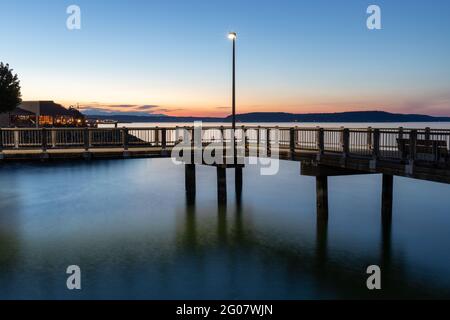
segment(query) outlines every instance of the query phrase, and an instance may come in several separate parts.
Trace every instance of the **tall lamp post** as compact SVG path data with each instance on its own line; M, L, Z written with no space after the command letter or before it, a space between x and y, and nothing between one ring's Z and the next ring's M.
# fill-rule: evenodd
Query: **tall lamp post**
M236 52L236 41L237 35L235 32L231 32L228 34L228 38L232 41L233 45L232 64L232 127L234 132L236 125L235 119L236 120L235 116L236 110L235 88L235 72Z
M237 165L236 160L237 160L236 149L235 131L236 129L236 95L235 84L236 51L236 40L237 36L236 32L229 32L228 37L232 41L233 45L232 50L232 138L233 142L234 160L234 165Z

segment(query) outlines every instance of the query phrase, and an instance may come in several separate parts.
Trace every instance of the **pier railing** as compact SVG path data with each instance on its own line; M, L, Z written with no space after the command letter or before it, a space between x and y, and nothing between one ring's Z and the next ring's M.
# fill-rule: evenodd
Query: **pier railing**
M323 154L335 154L344 157L358 157L398 161L411 161L419 160L435 162L449 162L450 130L440 129L372 128L323 128L248 126L242 126L237 128L234 139L239 143L245 143L247 148L278 148L292 154L300 154L304 152ZM134 148L151 147L168 149L183 141L193 141L195 127L168 127L134 128L0 128L0 150L19 150L40 149L44 151L55 149L81 149L88 151L93 148L122 148L126 150ZM232 141L232 131L230 127L215 127L201 127L201 138L203 144L219 141L228 142Z

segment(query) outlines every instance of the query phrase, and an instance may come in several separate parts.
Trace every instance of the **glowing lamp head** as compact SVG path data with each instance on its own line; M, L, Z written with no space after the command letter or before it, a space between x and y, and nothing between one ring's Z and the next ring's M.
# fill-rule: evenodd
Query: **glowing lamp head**
M228 37L230 40L235 40L237 38L237 34L234 32L229 32Z

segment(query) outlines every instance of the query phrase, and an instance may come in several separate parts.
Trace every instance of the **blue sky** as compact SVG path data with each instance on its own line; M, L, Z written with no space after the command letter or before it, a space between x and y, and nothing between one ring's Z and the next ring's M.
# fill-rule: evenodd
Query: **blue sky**
M50 99L66 104L79 103L83 106L135 112L140 105L150 112L178 115L224 115L229 113L230 97L231 45L225 34L232 30L238 32L238 61L237 66L238 112L263 111L320 112L375 109L391 111L450 115L450 0L392 0L388 1L340 0L292 1L241 0L237 1L199 0L88 0L59 1L55 0L1 0L0 22L0 61L7 62L16 70L22 82L23 98L27 100ZM66 28L66 7L76 3L81 9L82 30L70 31ZM367 7L371 4L379 5L382 13L382 31L366 29Z

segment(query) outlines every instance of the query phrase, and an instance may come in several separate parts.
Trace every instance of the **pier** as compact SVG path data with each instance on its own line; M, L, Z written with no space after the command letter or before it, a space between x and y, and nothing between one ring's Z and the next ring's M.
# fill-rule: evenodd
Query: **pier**
M316 178L317 215L320 220L328 220L328 177L367 174L382 174L382 219L388 222L392 216L394 176L401 176L450 184L450 130L421 129L327 128L240 126L234 133L230 127L163 127L141 128L58 128L26 129L16 128L0 129L0 161L82 159L88 160L104 158L169 157L176 146L183 144L190 146L183 152L191 152L190 159L195 160L194 151L200 151L200 160L185 164L185 183L186 195L189 202L195 202L196 192L196 165L214 165L217 171L217 194L219 204L227 204L227 187L226 170L235 170L235 189L239 202L242 193L244 157L274 157L284 160L300 162L300 174ZM210 144L215 144L224 151L222 163L204 164L202 156ZM237 152L230 155L233 144L234 140Z

